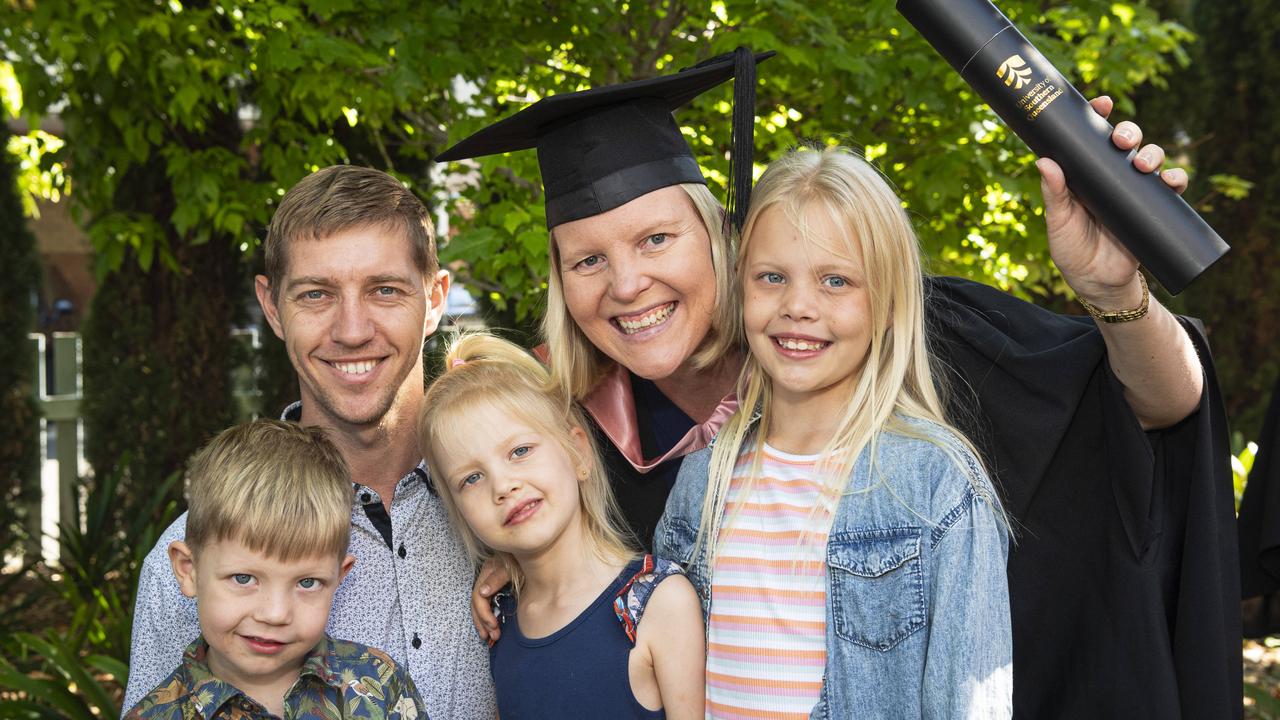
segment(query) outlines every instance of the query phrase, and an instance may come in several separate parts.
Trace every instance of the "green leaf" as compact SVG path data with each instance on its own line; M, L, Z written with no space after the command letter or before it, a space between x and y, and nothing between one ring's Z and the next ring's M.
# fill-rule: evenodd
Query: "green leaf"
M149 271L154 257L155 246L155 242L149 238L143 238L137 249L139 266L145 272Z
M66 720L65 716L51 709L29 700L8 700L0 702L0 717L9 718L16 720L26 719L37 720Z
M32 678L18 671L5 661L0 667L0 687L9 688L23 693L33 701L50 707L58 711L63 718L74 720L97 720L87 706L64 685L65 681Z
M127 684L128 676L128 665L124 662L118 659L102 655L95 654L85 658L86 664L95 669L110 676L122 687Z
M530 218L529 213L518 207L513 205L507 208L502 220L502 225L508 233L515 233L516 229L528 222Z
M452 238L440 251L441 260L446 263L455 260L463 260L474 261L493 254L501 247L502 239L492 228L477 228L473 230L463 232Z
M540 255L545 255L548 251L549 238L547 233L544 229L539 228L535 229L527 229L518 234L516 238L517 242L520 246L529 256L536 257Z
M200 98L199 90L193 84L184 84L178 90L174 97L174 103L182 116L189 116Z
M1280 701L1261 687L1253 683L1245 682L1244 687L1244 695L1254 701L1254 709L1267 718L1280 718Z
M1210 184L1213 189L1233 200L1239 201L1247 198L1254 187L1253 182L1232 174L1214 174L1209 177Z
M109 72L112 76L116 76L124 60L124 54L122 50L117 47L108 51L107 59Z

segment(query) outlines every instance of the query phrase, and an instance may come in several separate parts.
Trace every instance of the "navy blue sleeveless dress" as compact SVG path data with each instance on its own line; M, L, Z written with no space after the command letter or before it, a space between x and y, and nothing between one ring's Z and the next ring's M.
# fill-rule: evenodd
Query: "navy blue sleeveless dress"
M530 720L548 718L596 718L654 720L665 718L665 711L645 709L636 699L629 684L628 660L635 641L635 631L648 598L660 581L681 571L676 564L646 556L629 563L618 576L579 616L551 635L531 640L520 632L516 604L509 595L500 595L497 603L502 636L490 649L491 668L501 720Z

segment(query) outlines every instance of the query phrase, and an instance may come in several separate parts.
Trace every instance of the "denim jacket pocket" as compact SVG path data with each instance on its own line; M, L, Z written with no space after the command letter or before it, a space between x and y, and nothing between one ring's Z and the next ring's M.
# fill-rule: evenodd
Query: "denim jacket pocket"
M889 651L925 625L926 619L921 552L921 528L901 527L847 532L832 535L828 540L827 553L832 621L837 635L845 640L879 652Z

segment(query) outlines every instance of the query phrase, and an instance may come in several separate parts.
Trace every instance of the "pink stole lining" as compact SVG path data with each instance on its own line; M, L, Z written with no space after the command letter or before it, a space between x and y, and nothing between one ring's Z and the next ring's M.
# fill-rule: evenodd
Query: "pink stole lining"
M722 426L738 407L737 394L731 393L722 399L710 417L705 422L696 425L671 449L656 459L645 459L642 451L629 371L616 363L613 368L581 402L584 407L623 456L638 472L646 473L667 460L683 456L706 447Z

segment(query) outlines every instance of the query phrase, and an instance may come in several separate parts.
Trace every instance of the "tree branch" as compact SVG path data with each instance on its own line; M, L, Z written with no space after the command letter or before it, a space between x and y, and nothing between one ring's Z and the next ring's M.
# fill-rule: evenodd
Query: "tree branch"
M658 59L669 50L673 32L687 17L688 11L683 2L676 1L672 3L666 15L655 20L650 26L647 36L656 39L655 45L646 52L641 52L638 59L639 67L633 66L633 77L639 77L653 73Z
M395 172L395 166L391 158L383 141L381 131L376 127L371 127L371 135L374 143L385 165L386 172Z

